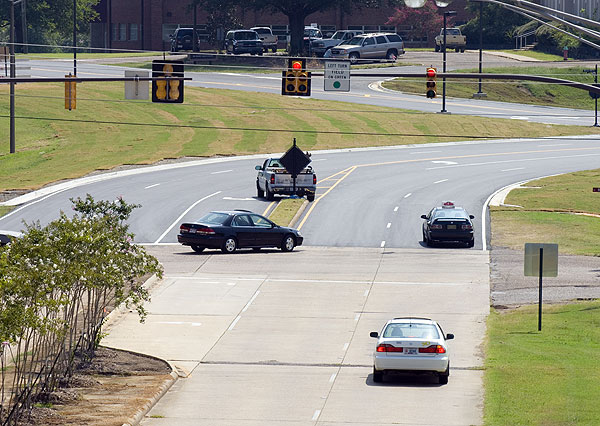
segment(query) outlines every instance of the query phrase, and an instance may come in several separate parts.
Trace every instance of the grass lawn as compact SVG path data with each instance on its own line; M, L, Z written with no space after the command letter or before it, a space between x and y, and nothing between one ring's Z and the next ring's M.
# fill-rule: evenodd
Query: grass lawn
M554 84L518 81L483 80L482 89L487 95L487 100L584 109L594 110L594 101L589 95L587 91ZM483 68L483 73L491 73L518 74L544 76L585 83L593 85L593 75L583 72L584 68L580 67L564 68L532 67ZM466 98L472 98L474 93L478 92L478 80L458 80L446 79L446 93L447 97ZM418 79L399 78L382 84L389 89L410 93L425 94L425 77ZM441 97L442 87L442 81L438 78L437 87L438 97ZM452 71L456 73L465 72L478 72L477 68Z
M112 58L135 57L142 57L162 55L164 53L159 51L153 52L149 51L141 52L131 51L133 52L104 53L98 52L90 53L77 50L77 59L99 59ZM69 59L73 58L73 53L28 53L30 54L17 53L16 58L21 60L24 59L36 60L43 59Z
M294 199L289 198L279 201L279 202L273 211L269 216L269 219L281 226L288 226L295 215L306 200L305 198L300 198Z
M153 103L149 101L124 101L124 84L82 83L77 86L77 110L64 110L64 84L18 84L16 90L16 153L8 155L8 86L0 86L0 117L1 140L7 142L0 145L0 190L15 189L33 189L58 180L80 177L95 170L106 170L122 164L150 164L165 158L225 156L286 151L295 136L299 145L304 150L393 145L491 138L531 137L588 134L594 130L580 126L556 126L520 121L435 114L311 99L305 99L262 93L185 87L185 104Z
M526 184L526 188L512 190L504 203L523 207L492 207L492 241L494 245L508 247L522 251L525 242L558 243L560 253L582 255L600 256L600 217L574 214L583 213L600 216L600 194L591 192L594 186L600 186L600 169L572 173L533 181Z
M1 217L8 213L16 207L10 206L0 206L0 217Z
M600 347L600 300L565 305L545 306L542 315L542 332L537 332L537 306L526 306L510 312L493 311L488 318L487 342L485 368L485 396L484 419L486 425L600 425L600 411L597 404L600 399L600 358L598 354Z

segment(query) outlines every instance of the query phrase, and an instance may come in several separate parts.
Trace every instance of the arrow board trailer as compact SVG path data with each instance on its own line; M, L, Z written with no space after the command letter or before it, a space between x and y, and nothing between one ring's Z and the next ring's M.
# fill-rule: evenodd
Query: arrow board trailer
M324 80L324 91L343 91L350 92L350 61L325 61Z

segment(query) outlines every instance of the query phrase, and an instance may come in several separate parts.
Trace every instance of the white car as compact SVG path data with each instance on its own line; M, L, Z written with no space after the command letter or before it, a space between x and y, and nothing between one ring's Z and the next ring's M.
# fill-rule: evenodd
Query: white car
M373 382L382 382L384 373L393 371L419 373L428 373L437 375L440 384L447 384L449 375L449 355L446 341L454 338L454 334L445 334L437 322L427 318L401 317L388 321L383 328L381 334L371 331L370 336L378 339L377 345L374 354Z

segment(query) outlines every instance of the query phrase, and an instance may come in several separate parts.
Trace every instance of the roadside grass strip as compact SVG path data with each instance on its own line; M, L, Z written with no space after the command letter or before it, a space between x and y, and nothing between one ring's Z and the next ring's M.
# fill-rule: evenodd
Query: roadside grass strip
M285 198L278 202L274 210L269 214L269 219L279 225L285 227L289 226L291 222L294 217L306 200L305 198Z
M537 306L527 306L508 312L492 311L488 318L487 340L484 383L485 393L484 421L486 425L600 425L600 385L600 356L600 300L595 300L564 305L545 306L543 310L543 324L541 333L537 331Z
M14 206L0 206L0 217L1 217L8 213L16 207Z
M594 186L600 187L600 169L576 172L532 181L510 192L504 203L511 206L491 207L492 227L492 245L507 247L516 250L522 250L526 242L558 243L559 253L566 254L600 256L600 193L592 192Z
M559 107L594 110L595 106L594 101L586 91L561 85L528 81L508 81L483 79L482 84L482 89L487 95L486 100ZM532 75L556 78L590 84L594 83L592 73L583 73L583 69L592 69L591 65L587 67L553 68L539 66L521 67L483 68L482 73ZM474 93L479 92L478 79L446 79L446 96L457 98L472 98ZM422 79L408 78L399 78L382 83L383 87L407 93L421 94L425 97L425 75ZM479 69L464 69L455 71L451 73L477 73ZM438 78L438 97L441 97L441 79Z
M164 159L240 155L287 151L294 136L303 149L316 150L470 140L516 138L526 135L530 137L543 137L590 134L597 130L580 126L556 126L512 120L437 114L313 99L300 99L265 93L186 87L184 104L167 104L144 101L124 101L124 83L85 83L77 84L77 110L64 110L64 85L49 83L19 84L16 90L16 153L8 155L9 143L0 145L0 191L12 189L29 190L63 179L77 178L98 170L109 170L117 166L151 164ZM3 140L8 140L9 118L9 88L4 84L0 90L0 117Z

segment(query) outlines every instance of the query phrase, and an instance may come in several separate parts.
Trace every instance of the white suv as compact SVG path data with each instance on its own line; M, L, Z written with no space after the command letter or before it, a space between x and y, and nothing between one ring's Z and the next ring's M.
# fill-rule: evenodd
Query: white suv
M378 339L377 345L374 354L373 382L382 382L384 373L393 371L436 374L440 384L447 384L449 375L449 360L448 349L446 341L454 338L454 334L444 334L440 326L437 322L427 318L403 317L392 319L386 323L381 332L371 332L370 336Z
M341 59L349 59L353 64L358 62L359 59L386 59L395 61L398 56L405 53L403 40L398 34L390 33L375 33L371 34L366 34L358 35L340 45L331 48L331 57Z

